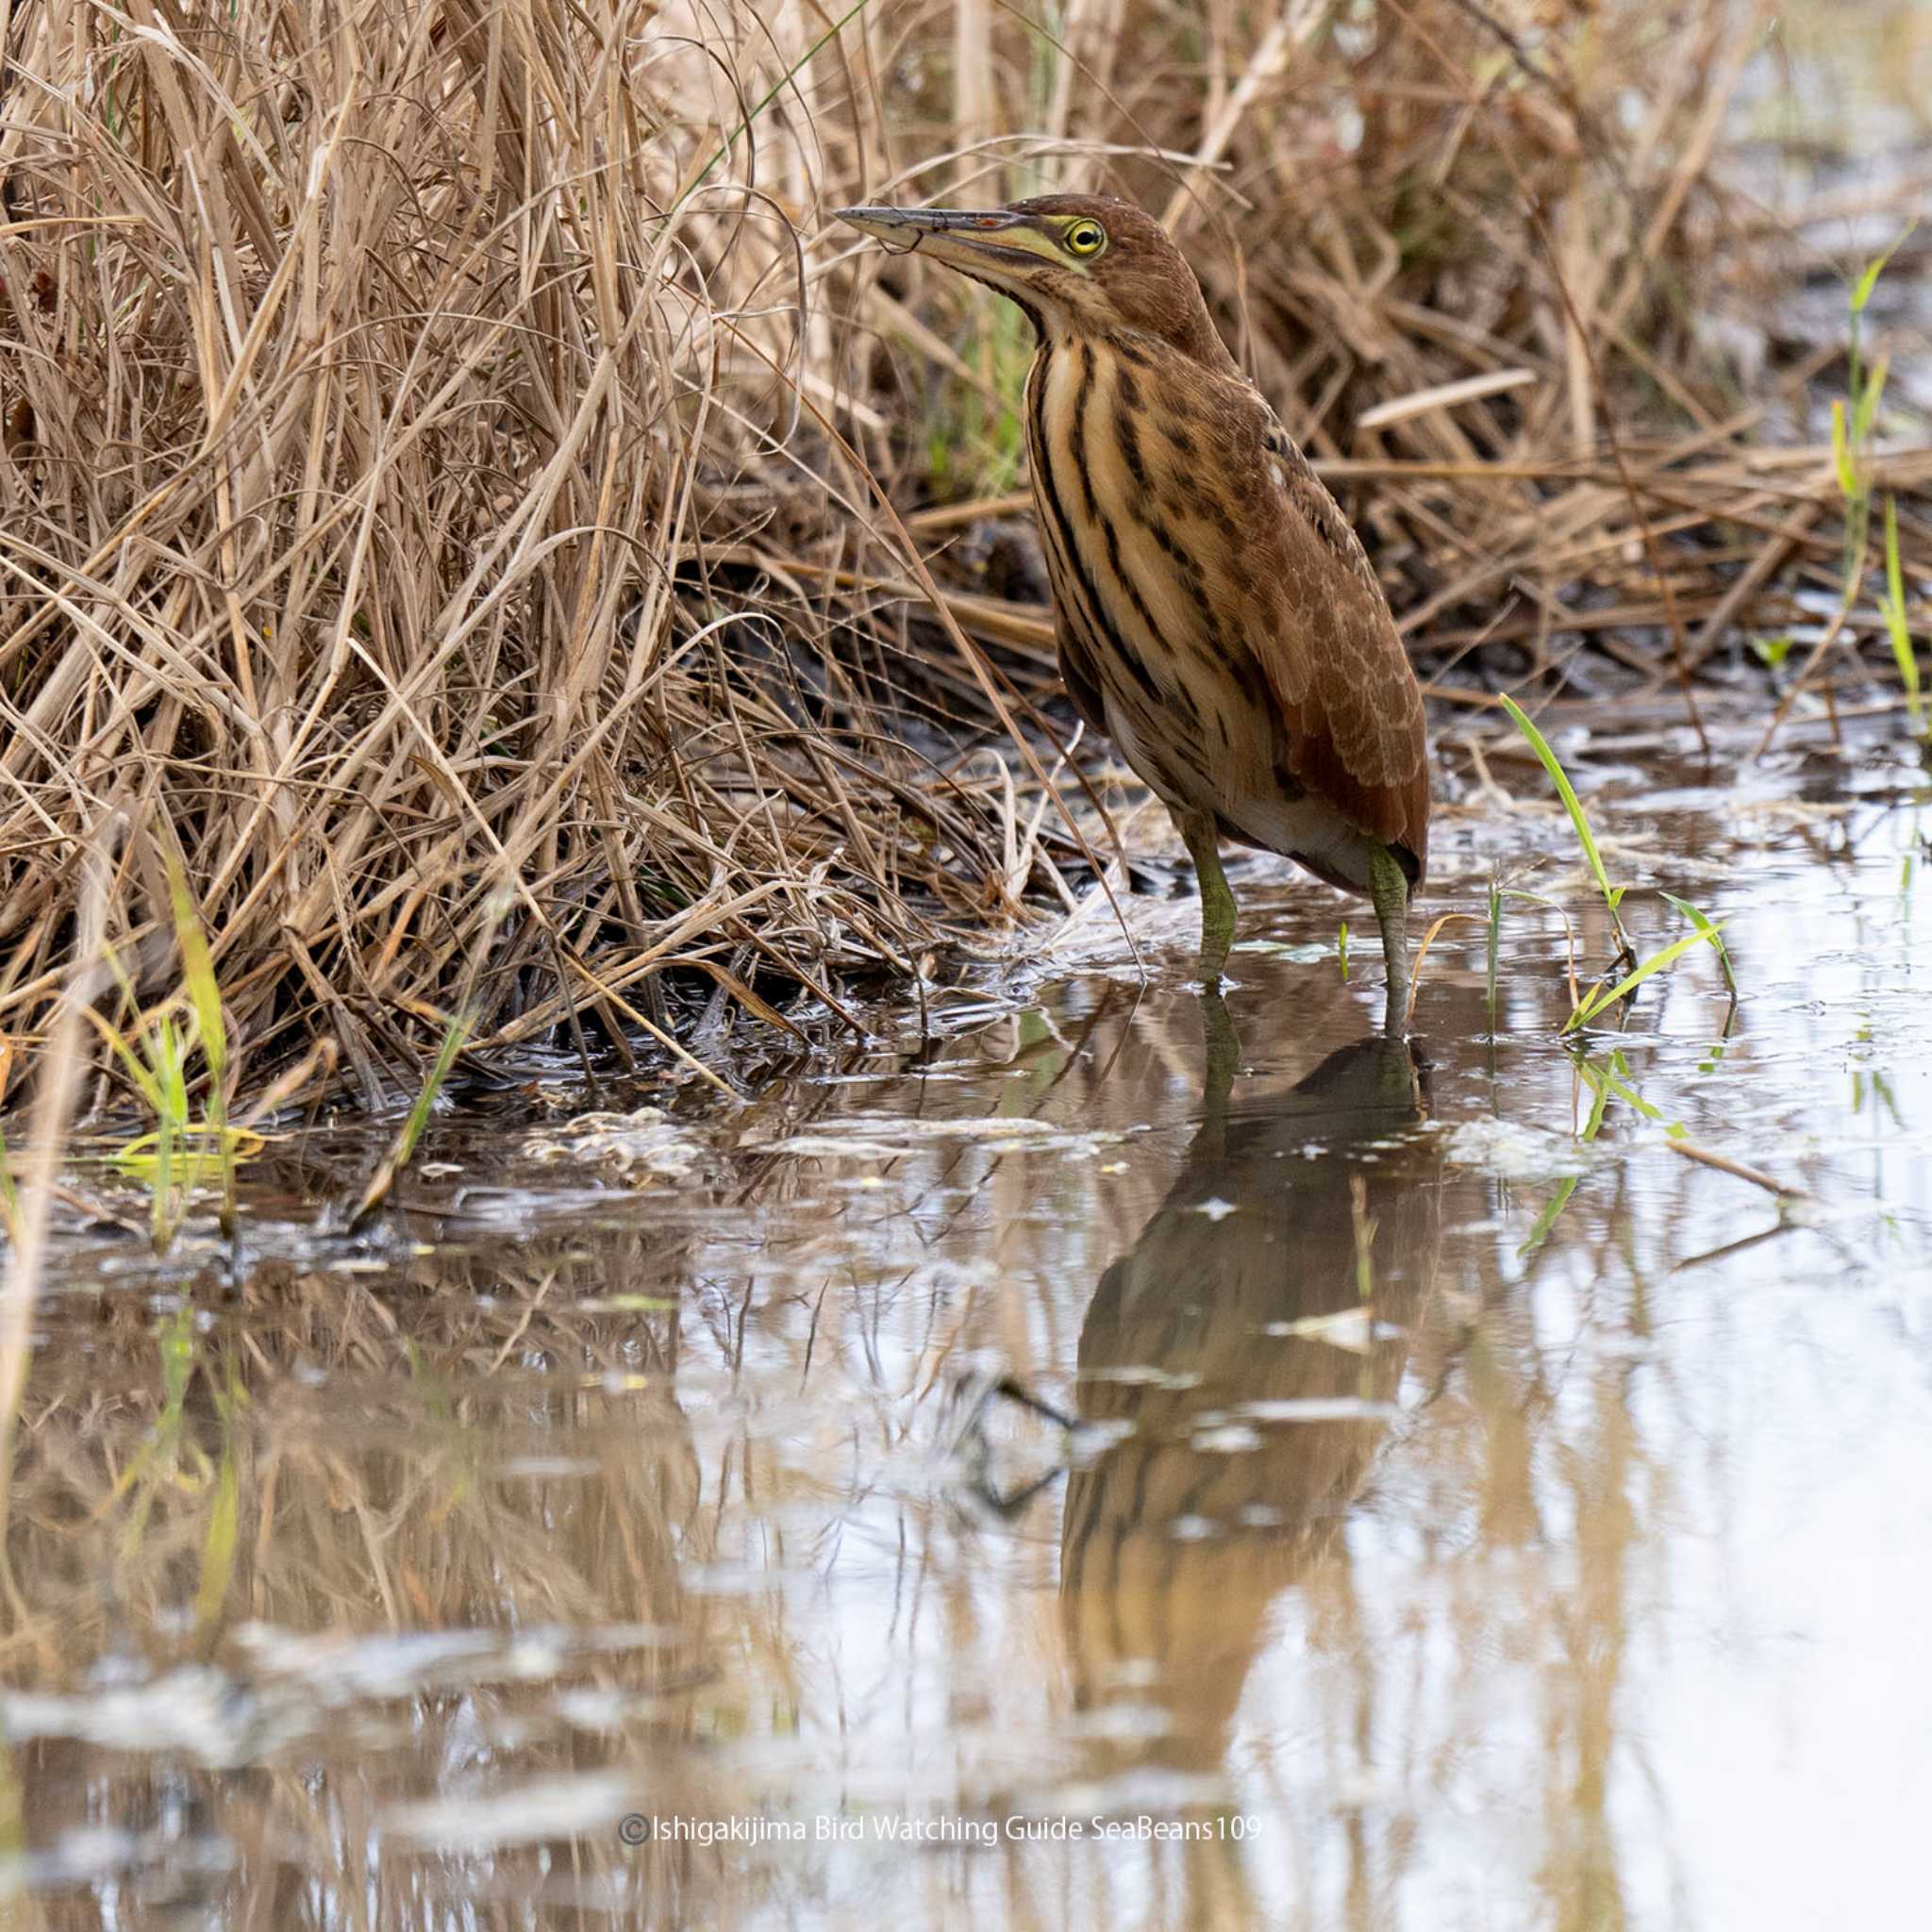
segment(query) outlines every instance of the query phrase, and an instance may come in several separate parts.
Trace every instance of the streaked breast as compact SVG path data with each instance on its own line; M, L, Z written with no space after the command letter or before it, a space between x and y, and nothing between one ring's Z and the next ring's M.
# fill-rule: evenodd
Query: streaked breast
M1061 622L1082 675L1105 698L1108 729L1134 770L1169 798L1211 807L1215 765L1254 749L1256 720L1242 717L1257 683L1238 641L1223 638L1208 592L1216 548L1211 532L1196 524L1171 477L1175 457L1154 426L1135 370L1101 342L1063 341L1043 344L1028 386L1027 431L1042 540Z

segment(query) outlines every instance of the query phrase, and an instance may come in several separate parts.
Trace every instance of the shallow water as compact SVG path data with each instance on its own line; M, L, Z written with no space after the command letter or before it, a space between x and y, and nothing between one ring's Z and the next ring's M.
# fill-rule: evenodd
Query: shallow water
M1901 1922L1932 1773L1932 1690L1920 1627L1932 1578L1932 1108L1924 774L1894 747L1727 767L1717 791L1609 745L1578 759L1640 952L1684 929L1659 885L1722 918L1744 998L1733 1020L1709 952L1689 957L1587 1048L1622 1083L1587 1141L1594 1088L1557 1032L1569 1008L1560 923L1512 901L1491 1028L1479 926L1451 925L1429 956L1412 1055L1374 1040L1380 966L1357 934L1346 983L1335 957L1339 898L1257 860L1224 1021L1187 983L1190 901L1133 902L1146 976L1104 918L1065 938L1019 1008L934 991L926 1040L911 1035L695 1129L447 1125L408 1177L409 1210L372 1241L318 1234L298 1194L367 1149L319 1134L265 1156L239 1265L198 1222L164 1267L126 1237L74 1233L44 1300L12 1476L0 1794L8 1924L384 1927L674 1925L1766 1926ZM1586 962L1606 952L1558 819L1474 798L1444 826L1436 909L1479 910L1491 865L1574 908ZM1671 1131L1796 1193L1686 1158Z

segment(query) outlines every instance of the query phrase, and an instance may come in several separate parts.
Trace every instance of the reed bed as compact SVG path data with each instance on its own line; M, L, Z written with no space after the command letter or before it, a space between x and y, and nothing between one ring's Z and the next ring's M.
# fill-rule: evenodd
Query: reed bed
M459 1027L471 1061L536 1047L680 1053L695 1024L858 1027L850 992L1072 896L1105 836L1099 820L1044 797L1063 739L1014 403L1027 351L1015 319L980 292L854 249L824 210L849 201L1108 188L1165 211L1246 363L1360 521L1421 666L1446 703L1668 695L1696 723L1719 700L1773 715L1811 684L1898 678L1923 636L1932 542L1928 394L1904 378L1925 338L1932 231L1905 236L1878 276L1860 282L1932 178L1923 149L1881 172L1776 132L1798 78L1762 8L1728 0L1277 0L1252 11L1081 0L1058 9L863 3L848 11L586 0L316 1L14 0L0 99L0 1026L10 1106L73 986L107 1021L84 1108L117 1101L115 1036L192 1009L178 942L184 891L219 983L229 1089L282 1096L341 1074L373 1104L412 1090ZM104 949L78 943L85 891L99 891Z

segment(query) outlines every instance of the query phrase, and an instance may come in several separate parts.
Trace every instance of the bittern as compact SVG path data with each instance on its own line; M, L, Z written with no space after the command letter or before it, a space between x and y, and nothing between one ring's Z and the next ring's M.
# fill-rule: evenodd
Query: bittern
M870 207L838 210L839 219L902 252L914 250L1008 296L1033 324L1037 348L1024 391L1029 461L1064 679L1076 708L1168 807L1196 868L1202 901L1201 975L1217 985L1236 929L1236 907L1219 858L1222 837L1288 857L1324 881L1372 898L1388 963L1385 1033L1402 1032L1407 1001L1407 906L1425 875L1429 792L1423 700L1377 579L1343 512L1218 336L1194 273L1158 222L1120 199L1053 194L989 211Z

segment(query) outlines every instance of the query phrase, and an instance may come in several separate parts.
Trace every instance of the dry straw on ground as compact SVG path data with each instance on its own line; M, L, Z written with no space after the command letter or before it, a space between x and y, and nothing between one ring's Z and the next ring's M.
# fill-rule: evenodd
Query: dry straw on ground
M1039 17L1003 6L711 8L629 3L11 0L0 87L0 1022L18 1094L71 971L84 857L105 861L124 1028L180 987L167 879L178 866L213 943L239 1088L256 1091L325 1041L372 1098L416 1079L467 988L477 1051L678 1029L707 986L764 1022L801 991L842 1014L841 985L1011 918L1024 894L1065 891L1079 847L971 737L1051 690L1045 615L1016 498L1018 327L979 294L856 256L823 210L853 198L997 197L1042 186L1110 186L1168 212L1249 367L1350 498L1425 670L1466 690L1740 694L1769 714L1775 689L1743 640L1817 622L1840 590L1844 507L1820 399L1846 386L1842 283L1925 186L1925 172L1834 174L1809 148L1804 179L1757 134L1797 87L1755 8L1729 0L1280 0L1251 13L1084 0ZM1873 501L1898 496L1907 584L1932 565L1923 391L1894 377L1857 478ZM1909 341L1929 235L1898 254L1866 319L1868 358ZM1869 573L1814 679L1887 665ZM926 575L878 492L905 510Z

